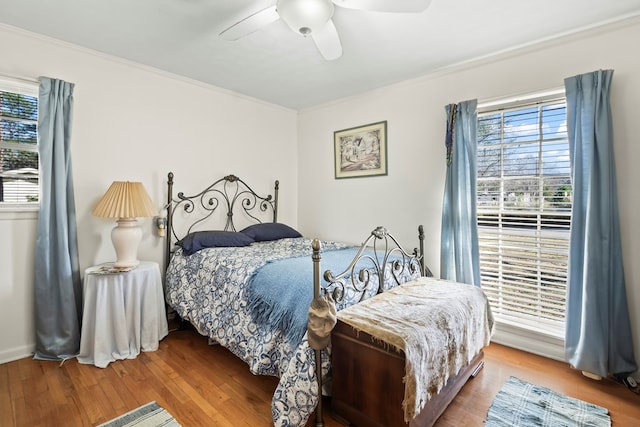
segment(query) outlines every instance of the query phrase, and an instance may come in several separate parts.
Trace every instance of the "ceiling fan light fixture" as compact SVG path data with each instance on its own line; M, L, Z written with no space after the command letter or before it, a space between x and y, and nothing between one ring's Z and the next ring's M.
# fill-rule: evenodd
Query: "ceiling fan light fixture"
M334 12L334 6L331 0L278 0L277 5L277 11L282 20L295 32L306 36L318 31L323 28L332 17Z

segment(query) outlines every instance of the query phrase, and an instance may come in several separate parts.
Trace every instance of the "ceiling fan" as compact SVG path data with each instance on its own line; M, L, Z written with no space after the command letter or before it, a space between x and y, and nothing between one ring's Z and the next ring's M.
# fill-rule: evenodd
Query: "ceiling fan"
M305 36L311 36L322 56L327 60L333 60L339 58L342 54L342 47L338 33L332 19L334 12L334 6L359 10L383 12L406 13L418 13L424 11L429 5L432 0L277 0L275 4L246 17L222 31L219 36L227 40L237 40L262 28L280 18L295 32Z

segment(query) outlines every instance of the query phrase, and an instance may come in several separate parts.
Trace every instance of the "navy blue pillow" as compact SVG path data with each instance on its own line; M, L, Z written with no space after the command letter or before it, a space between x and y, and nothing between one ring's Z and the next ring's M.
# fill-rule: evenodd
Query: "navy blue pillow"
M190 255L204 248L215 247L236 247L247 246L255 241L244 233L228 231L213 230L211 231L202 231L192 232L175 244L183 248L183 254Z
M268 241L286 238L292 238L303 237L300 233L294 229L282 223L262 223L249 226L242 230L241 233L245 234L257 242L264 241Z

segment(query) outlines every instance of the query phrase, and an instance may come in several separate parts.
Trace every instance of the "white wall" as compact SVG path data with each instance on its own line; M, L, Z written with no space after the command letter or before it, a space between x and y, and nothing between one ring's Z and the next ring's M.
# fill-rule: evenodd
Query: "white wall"
M32 212L19 214L5 213L0 214L0 269L0 323L0 362L23 356L30 353L33 349L34 337L34 306L33 285L34 279L33 256L33 249L35 245L37 215Z
M257 192L272 193L274 180L279 179L281 183L279 219L295 226L297 218L297 117L296 112L146 68L101 54L0 25L0 43L3 47L0 74L35 79L39 76L54 77L75 83L72 143L72 157L81 268L114 259L115 254L110 239L110 231L116 222L91 216L92 209L113 180L142 181L158 208L165 203L167 172L174 171L177 191L199 192L206 182L233 173L248 181ZM24 356L34 349L33 270L36 215L1 215L0 221L0 323L0 362ZM144 235L139 252L139 259L162 261L163 241L152 234L151 219L142 220Z
M495 61L410 81L298 113L277 107L13 29L0 26L3 55L0 74L34 78L44 75L76 83L72 150L81 268L114 258L109 236L111 222L90 216L91 208L113 180L141 180L159 206L165 202L166 172L174 171L178 188L196 192L207 178L233 172L264 187L255 190L269 192L273 179L281 179L281 220L297 227L304 235L360 243L375 225L386 225L406 246L415 246L417 224L424 224L427 237L426 260L437 276L439 269L440 218L445 169L444 154L445 104L473 98L484 100L562 86L565 77L602 68L615 68L612 98L615 126L615 140L624 258L636 356L640 359L640 266L634 259L640 248L640 226L633 217L640 209L640 168L633 167L640 154L640 125L635 107L640 89L640 58L636 53L635 41L640 39L640 21L501 58ZM33 244L35 237L34 219L0 216L0 322L0 362L23 356L33 349ZM387 119L389 176L335 180L333 168L333 131ZM162 241L151 235L151 221L147 219L139 258L162 261Z
M481 101L563 86L566 77L599 69L614 69L612 93L620 216L627 287L636 357L640 362L640 264L636 261L640 248L640 224L636 219L640 206L640 169L637 165L640 158L638 107L640 92L640 56L635 54L640 36L640 21L636 20L625 24L510 55L481 64L405 82L341 101L302 111L299 117L299 227L308 234L360 243L374 226L385 225L407 246L414 247L416 240L415 227L424 223L427 239L426 260L437 276L439 272L440 220L445 171L445 104L476 98ZM333 166L333 131L383 120L388 120L388 176L335 180Z

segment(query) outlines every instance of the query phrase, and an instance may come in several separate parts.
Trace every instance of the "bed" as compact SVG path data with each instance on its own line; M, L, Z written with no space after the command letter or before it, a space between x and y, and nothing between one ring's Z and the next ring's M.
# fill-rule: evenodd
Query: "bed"
M275 181L273 195L260 195L235 174L222 177L195 194L173 193L173 173L168 174L166 264L165 291L167 304L180 318L191 323L200 334L225 347L247 363L251 372L257 375L272 375L280 379L272 400L272 414L275 426L304 426L315 410L317 427L323 425L322 393L330 394L332 348L314 349L310 345L307 327L310 304L322 296L331 299L337 311L357 304L385 291L429 274L422 261L423 233L419 226L419 248L410 253L404 250L384 227L376 227L360 246L303 237L295 230L278 221L278 202L279 182Z

